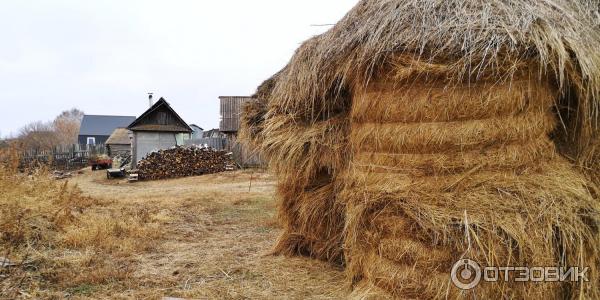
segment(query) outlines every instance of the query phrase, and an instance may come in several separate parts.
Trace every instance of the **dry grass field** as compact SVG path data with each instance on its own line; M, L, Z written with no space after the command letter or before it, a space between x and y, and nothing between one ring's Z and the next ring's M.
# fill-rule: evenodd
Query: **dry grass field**
M343 298L347 292L342 271L327 264L307 259L270 256L269 252L280 231L275 220L274 178L262 172L243 171L164 181L129 183L120 180L107 181L103 172L86 171L67 181L54 182L45 174L17 177L3 174L1 188L6 191L0 198L3 206L0 224L2 249L0 256L8 258L18 266L0 269L1 298L61 298L159 299L170 297L198 299L320 299Z

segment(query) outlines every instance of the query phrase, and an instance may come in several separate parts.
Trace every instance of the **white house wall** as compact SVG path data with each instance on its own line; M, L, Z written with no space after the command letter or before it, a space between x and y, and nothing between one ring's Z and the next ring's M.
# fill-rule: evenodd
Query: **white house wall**
M177 146L176 134L172 133L156 132L136 132L135 134L136 136L134 140L135 146L135 165L141 160L149 153L159 150L169 149L173 147Z

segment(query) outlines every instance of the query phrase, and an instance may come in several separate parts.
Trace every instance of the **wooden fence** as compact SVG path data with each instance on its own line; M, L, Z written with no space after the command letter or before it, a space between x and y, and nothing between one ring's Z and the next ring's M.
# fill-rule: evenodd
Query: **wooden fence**
M24 168L41 164L47 165L57 169L73 170L87 166L90 158L95 156L108 154L105 145L76 145L59 146L49 150L30 149L20 152L20 167ZM242 167L259 167L263 166L263 159L256 153L244 147L239 143L234 140L230 140L226 138L203 138L199 139L189 140L184 143L187 146L195 145L200 146L206 145L217 150L228 151L232 152L234 160Z
M85 145L75 144L73 145L57 146L50 150L30 149L21 151L19 156L21 168L38 164L45 164L54 168L65 169L74 169L86 166L90 157L108 154L105 145Z
M257 153L248 149L248 148L237 142L233 142L233 144L229 147L231 152L233 153L233 159L241 166L245 168L250 167L264 167L265 163L264 159Z

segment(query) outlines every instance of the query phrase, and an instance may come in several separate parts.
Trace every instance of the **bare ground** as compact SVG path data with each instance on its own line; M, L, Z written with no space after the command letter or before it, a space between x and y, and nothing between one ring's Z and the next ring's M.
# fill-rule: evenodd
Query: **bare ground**
M74 288L69 289L67 296L79 298L153 298L174 297L200 299L331 299L344 298L347 294L343 271L328 264L302 258L291 258L271 256L269 252L280 231L275 221L274 179L263 172L243 171L163 181L129 183L121 180L108 181L102 172L86 172L70 180L71 184L75 184L88 196L98 199L103 203L104 214L117 216L132 215L156 225L157 234L148 234L147 249L126 260L128 272L125 278L105 281L99 285L88 284L84 281ZM118 214L117 211L127 210L130 214Z

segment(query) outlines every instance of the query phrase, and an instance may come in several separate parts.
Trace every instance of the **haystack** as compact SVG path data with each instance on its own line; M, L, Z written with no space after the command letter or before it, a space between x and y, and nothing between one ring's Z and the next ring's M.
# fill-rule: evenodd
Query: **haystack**
M242 118L241 139L246 141L250 147L258 148L268 158L270 167L275 170L279 177L278 194L280 198L278 207L280 224L284 227L284 232L280 237L274 250L275 254L290 255L304 255L338 264L343 264L343 253L342 249L345 206L342 201L336 201L336 196L340 191L339 181L334 178L347 162L348 158L341 154L347 145L348 118L332 118L319 124L297 123L293 116L280 115L267 117L268 101L277 81L287 71L284 69L260 86L254 96L256 100L246 104ZM272 135L265 135L265 121L268 117Z
M499 1L437 1L363 0L329 31L302 44L288 66L260 89L260 100L248 107L244 121L247 139L258 145L279 177L281 202L280 217L285 229L276 248L279 253L308 255L321 259L344 258L353 295L359 297L375 295L409 298L600 298L600 174L600 46L598 1ZM455 261L468 257L484 266L570 266L589 267L590 282L556 283L485 283L467 292L452 286L449 275Z

